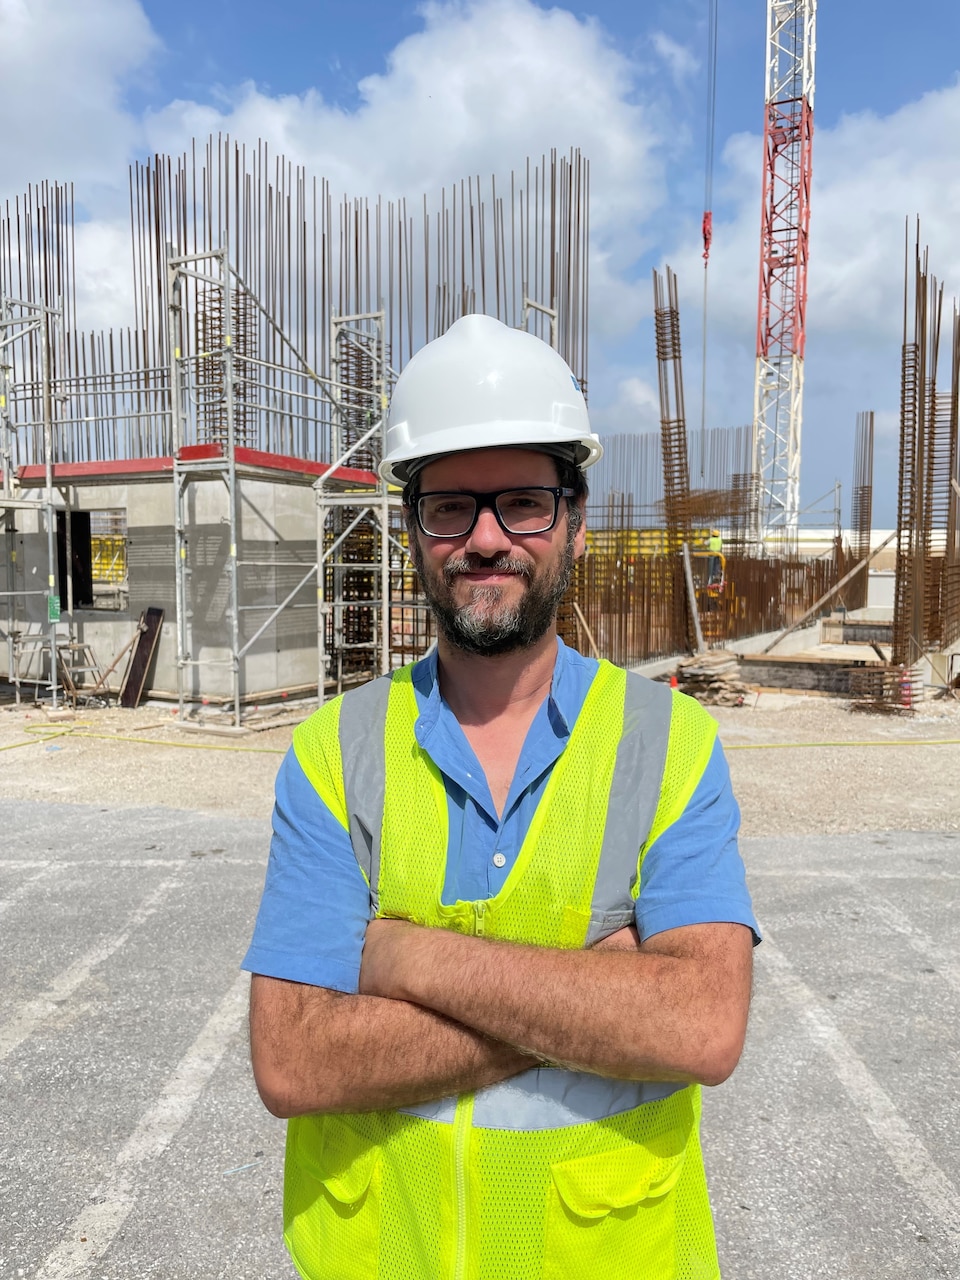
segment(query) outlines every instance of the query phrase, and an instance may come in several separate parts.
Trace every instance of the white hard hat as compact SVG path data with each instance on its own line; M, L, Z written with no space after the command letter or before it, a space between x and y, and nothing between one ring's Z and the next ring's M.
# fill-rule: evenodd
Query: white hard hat
M577 379L560 355L540 339L482 314L470 314L459 319L441 336L418 351L400 374L388 410L385 454L378 471L385 480L403 486L411 477L413 461L461 451L503 446L543 448L549 453L564 454L569 445L571 458L583 469L598 461L603 451L598 437L591 432L585 401Z

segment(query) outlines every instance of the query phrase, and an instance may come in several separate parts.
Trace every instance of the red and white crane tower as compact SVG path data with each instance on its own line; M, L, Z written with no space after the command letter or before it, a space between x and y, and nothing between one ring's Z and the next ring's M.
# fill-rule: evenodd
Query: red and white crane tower
M764 166L753 444L753 466L759 485L756 539L761 548L766 538L795 535L799 512L799 485L812 152L815 57L816 0L767 0L767 49Z

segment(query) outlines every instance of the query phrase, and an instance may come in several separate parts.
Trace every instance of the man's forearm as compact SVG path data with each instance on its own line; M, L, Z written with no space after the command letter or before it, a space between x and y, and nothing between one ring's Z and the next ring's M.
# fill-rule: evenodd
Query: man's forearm
M620 950L560 951L498 942L392 921L378 921L369 928L360 989L420 1004L539 1058L575 1069L618 1078L719 1082L734 1068L742 1046L750 988L750 931L738 925L693 926L663 935L662 949Z
M368 1110L406 1106L493 1084L537 1064L528 1056L438 1013L404 1001L342 994L330 990L254 975L251 987L250 1031L254 1074L265 1105L273 1114L285 1118L310 1112Z

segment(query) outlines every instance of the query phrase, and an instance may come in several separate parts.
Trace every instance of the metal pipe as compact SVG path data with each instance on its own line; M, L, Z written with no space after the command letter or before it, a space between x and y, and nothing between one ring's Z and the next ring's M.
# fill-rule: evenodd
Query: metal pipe
M233 665L234 724L238 729L241 725L241 700L239 606L239 572L237 563L239 532L237 489L236 438L236 406L234 382L234 361L233 275L230 263L228 232L223 237L224 246L220 254L222 275L224 332L223 342L224 389L227 426L227 459L226 476L228 491L228 514L230 542L228 565L228 575L230 586L230 634Z
M45 314L40 326L41 344L41 376L43 391L43 442L45 477L45 500L47 532L48 582L48 614L50 661L50 682L52 707L56 710L58 684L56 626L59 615L59 598L54 605L56 552L55 529L55 511L53 499L52 426L52 402L50 372L49 333L47 319Z
M318 571L318 565L314 564L308 571L293 590L289 593L282 603L274 608L269 616L238 652L238 657L243 658L253 645L306 584Z

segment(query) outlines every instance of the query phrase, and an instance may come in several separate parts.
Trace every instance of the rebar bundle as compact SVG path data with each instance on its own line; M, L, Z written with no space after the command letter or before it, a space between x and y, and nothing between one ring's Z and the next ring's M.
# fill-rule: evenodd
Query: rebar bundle
M851 508L851 552L856 563L865 560L871 549L874 436L874 411L858 412L855 443L854 479ZM867 604L868 570L866 565L862 572L852 579L846 591L846 601L848 609L864 608Z
M929 649L944 647L960 636L960 548L958 544L958 393L960 346L956 308L950 352L950 392L937 390L944 289L929 270L929 250L921 252L917 236L912 273L907 259L904 280L904 320L901 377L901 419L893 662L910 669Z
M664 506L666 529L677 545L689 539L689 498L690 488L683 384L679 313L676 276L668 266L666 270L666 286L657 270L653 272L656 346L658 365L664 487Z
M61 315L58 324L51 319L49 384L55 408L54 462L89 462L170 455L173 447L169 384L172 342L197 369L191 377L197 400L195 444L226 442L221 341L229 334L233 355L233 443L313 460L329 460L335 407L329 395L317 393L318 382L332 382L338 317L383 312L383 353L394 374L419 347L468 311L481 311L542 336L559 350L586 389L589 165L577 150L543 157L501 182L470 176L441 191L437 200L334 199L329 183L270 151L265 141L252 149L219 135L177 157L162 155L130 167L132 324L85 334L78 325L75 211L72 186L49 183L30 188L0 214L0 296L40 301ZM11 417L17 423L13 466L43 461L41 344L35 331L19 350ZM220 251L233 277L227 309L222 289L196 279L185 281L177 306L190 323L173 334L168 321L168 257L208 257ZM362 357L341 369L343 386L354 376L365 383Z
M730 531L726 541L734 548L746 539L751 509L751 495L757 490L749 471L752 453L752 427L747 425L734 428L712 428L694 433L688 440L688 470L699 478L699 485L689 490L688 501L692 530L722 524ZM610 499L626 498L635 524L624 527L665 527L663 444L661 432L623 433L604 436L604 455L590 472L591 503L605 510Z

